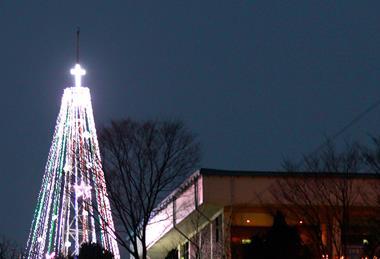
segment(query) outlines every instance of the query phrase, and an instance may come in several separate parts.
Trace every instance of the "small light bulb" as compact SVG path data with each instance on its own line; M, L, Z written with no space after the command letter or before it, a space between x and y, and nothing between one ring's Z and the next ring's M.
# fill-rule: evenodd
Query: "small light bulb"
M71 171L72 168L71 167L69 164L66 164L63 169L66 173Z
M91 138L91 134L87 131L86 130L83 134L83 136L86 140L87 139Z

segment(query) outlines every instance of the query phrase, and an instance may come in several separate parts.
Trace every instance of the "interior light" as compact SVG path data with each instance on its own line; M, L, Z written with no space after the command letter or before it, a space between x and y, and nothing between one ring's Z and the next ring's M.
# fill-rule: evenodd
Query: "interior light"
M242 239L241 242L243 244L249 244L253 241L250 239Z

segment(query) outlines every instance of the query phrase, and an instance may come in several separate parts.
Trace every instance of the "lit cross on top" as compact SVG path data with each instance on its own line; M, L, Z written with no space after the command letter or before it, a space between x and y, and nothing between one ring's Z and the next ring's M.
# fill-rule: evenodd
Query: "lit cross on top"
M80 87L82 86L81 83L81 77L85 75L86 73L87 72L83 69L81 67L79 64L76 64L74 68L70 71L73 76L74 74L75 80L75 85L76 87Z

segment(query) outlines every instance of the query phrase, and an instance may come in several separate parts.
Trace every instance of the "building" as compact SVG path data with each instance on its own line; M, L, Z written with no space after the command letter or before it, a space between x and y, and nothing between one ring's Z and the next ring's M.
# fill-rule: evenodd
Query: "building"
M296 226L304 243L312 245L313 241L310 228L318 223L318 228L321 243L325 249L319 256L326 258L333 258L344 253L351 258L359 258L363 253L365 245L368 245L370 233L368 227L358 222L368 222L379 214L377 210L380 206L379 197L376 186L379 186L380 180L376 174L352 173L304 173L241 171L230 171L210 169L200 169L189 177L170 195L160 205L160 212L153 217L147 231L148 255L152 258L164 258L170 254L178 258L197 258L196 254L201 254L200 258L239 258L241 250L245 245L250 243L253 236L262 234L272 226L274 212L280 210L285 213L287 224ZM297 183L308 193L305 197L301 197L293 202L291 197L296 197ZM302 213L310 210L315 212L316 221L306 213ZM350 227L342 225L342 218L349 219ZM339 197L334 192L342 194L346 199L342 203ZM339 250L343 242L345 251Z

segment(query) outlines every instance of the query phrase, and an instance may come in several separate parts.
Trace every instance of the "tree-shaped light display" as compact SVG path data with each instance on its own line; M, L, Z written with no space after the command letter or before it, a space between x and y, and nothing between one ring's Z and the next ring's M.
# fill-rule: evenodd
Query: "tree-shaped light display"
M81 244L85 242L92 242L100 244L107 250L113 253L116 259L120 257L117 244L113 235L114 225L109 201L107 197L104 175L102 170L89 88L81 86L81 78L87 72L78 63L70 72L75 78L75 86L65 89L52 143L33 220L27 244L26 258L53 258L58 255L78 255Z

